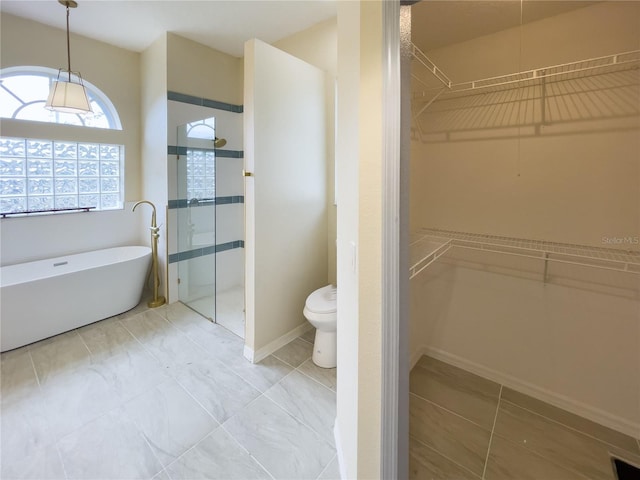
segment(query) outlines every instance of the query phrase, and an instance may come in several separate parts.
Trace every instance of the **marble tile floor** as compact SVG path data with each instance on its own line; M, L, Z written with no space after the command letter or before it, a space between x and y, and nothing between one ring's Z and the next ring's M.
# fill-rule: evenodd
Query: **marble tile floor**
M215 318L216 323L223 326L238 336L244 338L245 332L244 288L244 286L236 286L218 292L214 295L206 295L190 301L186 303L193 309L208 318Z
M614 455L633 464L640 465L640 440L615 431L428 356L423 356L413 368L410 375L410 479L415 480L485 480L616 480L610 457Z
M66 479L117 480L150 479L160 480L203 479L339 479L333 433L336 403L336 371L317 368L311 361L313 335L308 332L254 366L242 357L243 341L221 326L213 324L180 302L151 310L142 304L131 311L1 355L1 462L0 479Z

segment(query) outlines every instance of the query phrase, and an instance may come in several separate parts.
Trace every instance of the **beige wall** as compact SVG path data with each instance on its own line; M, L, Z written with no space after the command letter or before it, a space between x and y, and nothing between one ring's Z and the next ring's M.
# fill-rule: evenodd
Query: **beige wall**
M167 37L164 33L141 54L142 114L142 120L144 128L142 134L142 150L143 166L142 170L143 186L143 197L155 204L157 211L157 224L161 226L158 244L158 258L159 262L158 271L161 277L161 294L167 296L167 237L168 233L166 211L168 203L167 147ZM142 210L150 208L146 205L141 205ZM142 228L147 229L143 224Z
M237 58L172 33L167 33L167 48L168 68L167 72L168 90L237 105L243 104L243 62L241 58Z
M273 46L289 53L321 69L335 78L337 71L337 18L333 18L312 26L306 29L273 43Z
M425 140L412 142L411 228L427 227L600 246L604 236L637 236L640 229L640 135L640 81L637 71L579 79L547 85L546 123L542 124L539 86L452 101L436 102L420 117ZM632 50L640 47L640 2L608 3L604 3L525 25L522 30L522 56L519 55L519 29L512 29L427 53L455 82L571 61Z
M380 478L382 397L382 358L381 354L382 336L381 328L382 320L382 285L385 280L382 276L382 224L383 120L382 102L372 102L371 99L383 99L383 69L381 48L383 40L382 22L383 2L363 2L361 9L361 24L360 37L361 57L359 115L359 204L358 211L359 223L358 294L359 310L358 346L359 383L358 406L358 478L367 479Z
M302 312L308 294L325 284L327 276L327 250L326 179L324 74L321 70L263 42L253 39L245 43L245 99L244 130L246 170L255 174L245 180L246 215L246 321L245 354L253 360L260 359L288 342L308 327Z
M337 334L338 360L336 440L343 479L380 479L381 443L381 324L381 279L382 205L382 103L370 99L382 99L382 2L340 2L338 10L338 100L336 153L338 177L338 226L337 273L338 281Z
M337 71L337 19L334 18L310 27L310 28L274 43L274 46L295 56L325 71L326 77L326 104L327 122L326 126L327 138L326 142L327 162L327 175L328 225L327 243L328 249L328 282L335 284L337 280L336 275L336 243L337 233L336 229L335 178L335 90Z
M358 239L358 185L359 143L358 139L359 123L360 45L360 10L356 2L339 2L338 7L338 64L337 121L340 126L336 131L336 154L337 188L340 207L337 212L337 364L337 413L335 427L336 445L340 468L341 478L350 479L358 478L358 414L359 376L358 353L359 321L358 278L356 270L356 250Z

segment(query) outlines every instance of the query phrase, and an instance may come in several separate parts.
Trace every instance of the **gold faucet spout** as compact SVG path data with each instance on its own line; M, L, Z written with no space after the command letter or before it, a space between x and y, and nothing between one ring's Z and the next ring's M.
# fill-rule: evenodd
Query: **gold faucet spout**
M152 213L151 224L151 228L157 228L156 219L156 209L155 205L151 202L147 200L141 200L143 201L139 201L133 206L132 211L135 211L136 207L141 204L145 203L150 205L153 209Z

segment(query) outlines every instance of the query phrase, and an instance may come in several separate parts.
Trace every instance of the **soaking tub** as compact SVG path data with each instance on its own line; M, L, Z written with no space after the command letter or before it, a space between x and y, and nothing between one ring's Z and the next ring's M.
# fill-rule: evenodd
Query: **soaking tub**
M0 351L10 350L126 311L136 306L140 301L151 258L151 248L142 246L127 246L106 249L13 265L0 267Z

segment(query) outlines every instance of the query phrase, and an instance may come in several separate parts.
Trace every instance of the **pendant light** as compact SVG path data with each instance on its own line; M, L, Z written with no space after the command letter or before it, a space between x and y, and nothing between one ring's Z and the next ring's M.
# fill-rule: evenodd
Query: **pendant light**
M92 112L80 72L71 72L70 47L69 20L69 8L77 8L77 2L73 0L58 0L60 4L66 7L66 18L67 24L66 28L67 42L67 70L59 68L57 80L53 81L45 107L49 110L66 113L84 114Z

